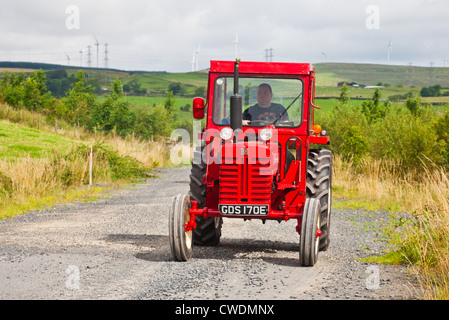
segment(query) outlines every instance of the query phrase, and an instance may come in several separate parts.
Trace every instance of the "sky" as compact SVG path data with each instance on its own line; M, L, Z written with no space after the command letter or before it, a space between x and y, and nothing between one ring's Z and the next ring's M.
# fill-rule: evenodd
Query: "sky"
M449 1L445 0L277 0L273 1L259 0L126 0L2 0L0 15L0 61L25 61L51 63L85 67L89 66L89 45L90 49L90 67L100 66L128 70L184 72L209 68L209 60L234 60L237 54L242 60L253 61L306 62L314 63L329 62L342 62L449 67Z

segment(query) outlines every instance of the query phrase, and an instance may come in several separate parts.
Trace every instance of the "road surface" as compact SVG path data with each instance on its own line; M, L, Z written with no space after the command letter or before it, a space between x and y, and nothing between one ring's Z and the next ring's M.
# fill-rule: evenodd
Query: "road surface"
M192 259L187 263L171 261L168 235L168 209L173 195L188 192L190 167L160 169L157 178L151 179L146 183L115 190L108 196L94 202L61 205L54 208L17 216L12 219L0 221L0 299L78 299L225 300L283 300L336 299L343 300L414 299L419 298L414 280L405 267L361 263L358 258L381 253L386 245L376 236L381 221L388 219L388 213L341 210L333 209L330 249L320 253L317 264L311 268L298 267L298 237L295 221L284 222L268 221L265 225L258 221L245 221L238 219L224 219L221 242L218 247L195 247Z

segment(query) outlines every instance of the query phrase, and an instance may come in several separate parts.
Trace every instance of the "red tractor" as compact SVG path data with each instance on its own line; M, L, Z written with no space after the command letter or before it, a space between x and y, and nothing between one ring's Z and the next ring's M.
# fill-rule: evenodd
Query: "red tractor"
M193 245L214 246L220 241L223 218L255 219L285 221L296 218L299 237L299 261L301 266L312 266L316 263L319 251L327 249L329 245L331 206L332 154L329 150L310 146L329 144L329 138L319 125L314 125L315 68L310 64L300 63L243 62L236 61L211 61L208 83L207 102L202 98L193 98L193 114L195 119L203 119L207 108L206 124L200 135L200 145L195 148L192 164L189 194L174 195L169 217L169 234L172 256L177 261L186 261L191 258Z

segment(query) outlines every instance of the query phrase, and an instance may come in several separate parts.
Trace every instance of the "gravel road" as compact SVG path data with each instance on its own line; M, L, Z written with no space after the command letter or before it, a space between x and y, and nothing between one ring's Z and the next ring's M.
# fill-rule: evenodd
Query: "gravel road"
M298 238L295 221L284 222L268 221L265 225L258 221L245 221L238 219L224 219L222 240L218 247L195 247L192 259L186 263L171 261L168 237L168 209L173 195L188 192L190 167L159 170L159 178L150 179L147 183L130 186L112 192L109 196L90 203L75 203L18 216L13 219L0 221L0 299L133 299L169 300L174 299L258 300L329 299L372 300L417 299L416 282L405 267L361 263L358 258L380 253L386 246L376 235L381 221L388 219L388 213L341 210L333 210L330 249L320 253L317 264L312 268L298 267Z

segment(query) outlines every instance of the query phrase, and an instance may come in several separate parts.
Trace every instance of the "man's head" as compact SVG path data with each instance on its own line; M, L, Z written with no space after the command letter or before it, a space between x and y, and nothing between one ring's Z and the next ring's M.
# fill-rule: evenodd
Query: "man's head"
M260 107L265 108L269 107L271 104L272 94L272 90L270 85L266 83L260 84L257 90L257 100Z

